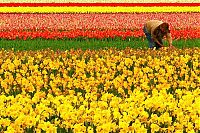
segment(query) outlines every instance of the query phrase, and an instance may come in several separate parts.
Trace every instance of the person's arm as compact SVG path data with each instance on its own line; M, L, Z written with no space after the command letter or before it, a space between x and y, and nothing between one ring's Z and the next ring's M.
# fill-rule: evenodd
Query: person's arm
M153 38L153 39L159 46L164 47L164 45L160 43L157 39L158 38Z
M168 42L170 47L172 46L172 40L171 33L167 33L166 38Z
M159 27L158 27L153 31L151 33L153 41L157 43L160 47L164 47L164 45L159 42L157 38L157 36L159 33L158 34L159 30Z
M164 45L160 43L154 34L152 34L152 37L153 41L157 43L160 47L164 47Z

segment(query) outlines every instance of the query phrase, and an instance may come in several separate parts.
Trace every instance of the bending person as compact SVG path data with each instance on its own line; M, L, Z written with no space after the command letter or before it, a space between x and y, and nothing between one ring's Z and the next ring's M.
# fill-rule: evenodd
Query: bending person
M168 40L169 47L173 48L174 46L172 44L172 39L171 34L169 29L169 25L168 23L157 20L151 20L147 22L144 25L143 30L145 34L148 41L149 47L150 48L154 48L155 46L157 50L158 49L162 47L164 47L162 39L166 36L167 42Z

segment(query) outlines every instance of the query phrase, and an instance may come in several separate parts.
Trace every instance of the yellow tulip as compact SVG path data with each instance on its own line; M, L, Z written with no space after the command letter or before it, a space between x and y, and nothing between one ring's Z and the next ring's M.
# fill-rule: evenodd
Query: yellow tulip
M11 126L8 126L7 129L8 130L4 132L6 133L13 133L17 131Z
M152 133L157 132L161 129L160 128L157 124L151 124L150 128L151 126L151 131Z
M2 80L1 82L1 86L6 90L7 90L8 86L7 82L4 81L6 80Z

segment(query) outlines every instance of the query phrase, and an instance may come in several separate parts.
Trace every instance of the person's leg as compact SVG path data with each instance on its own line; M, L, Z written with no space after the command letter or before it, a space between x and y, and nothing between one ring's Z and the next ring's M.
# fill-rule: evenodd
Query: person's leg
M145 26L143 28L143 32L144 32L148 41L149 48L153 48L154 46L154 42L151 37L151 35L147 30Z

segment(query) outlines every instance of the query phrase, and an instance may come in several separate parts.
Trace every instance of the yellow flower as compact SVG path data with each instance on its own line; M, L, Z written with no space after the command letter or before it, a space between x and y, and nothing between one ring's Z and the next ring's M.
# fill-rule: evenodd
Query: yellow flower
M148 112L144 111L143 110L140 114L140 115L139 119L143 122L147 122L149 116Z
M13 133L17 131L11 126L8 126L6 131L4 132L7 133Z
M136 117L135 122L132 123L132 126L129 126L129 130L128 128L129 132L134 132L132 133L137 132L135 133L143 131L144 129L144 127L142 126L140 121L139 121Z
M125 61L124 62L127 67L129 67L133 64L133 60L130 58L125 58Z
M128 125L128 123L123 121L119 121L119 128L121 128L120 133L122 131L123 132L127 132L128 130L129 123Z
M147 82L142 82L141 85L140 85L143 90L150 90L150 86L147 84L150 84L146 81Z
M118 93L123 95L124 93L124 89L121 87L118 88Z
M73 126L74 130L72 130L76 133L85 133L86 132L86 128L83 123L79 123L81 124L76 124Z
M57 131L57 127L56 127L48 121L48 122L41 123L40 122L39 127L41 127L41 129L48 133L55 133Z
M166 124L171 125L172 121L172 117L169 116L169 113L166 112L164 113L160 116L159 122L163 124L168 123Z
M122 116L119 111L118 109L114 109L113 112L113 118L116 119L120 119Z
M183 133L183 130L175 130L175 133Z
M14 72L15 69L15 65L13 63L9 63L8 66L8 70L12 72Z
M157 122L159 120L159 116L158 118L157 114L152 114L151 117L150 121L153 122Z
M195 120L194 124L195 122L195 129L199 130L200 128L200 118L199 117Z
M25 123L29 129L30 128L31 128L35 126L36 125L36 121L34 117L26 117L25 120L26 123Z
M179 123L174 122L176 123L174 123L175 131L179 132L182 131L183 133L183 124ZM180 120L183 121L183 120L184 119Z
M154 124L151 124L150 128L151 126L151 131L152 133L157 132L159 131L160 127L156 124L152 123Z
M107 102L101 101L100 102L99 100L98 105L100 109L104 109L108 108L108 106Z
M8 86L7 82L4 81L6 80L2 80L1 82L1 86L6 90L7 90Z
M87 133L94 133L94 131L92 127L90 125L87 129Z
M6 127L10 125L11 124L11 120L8 118L3 118L5 119L1 118L0 119L0 124L2 127Z

